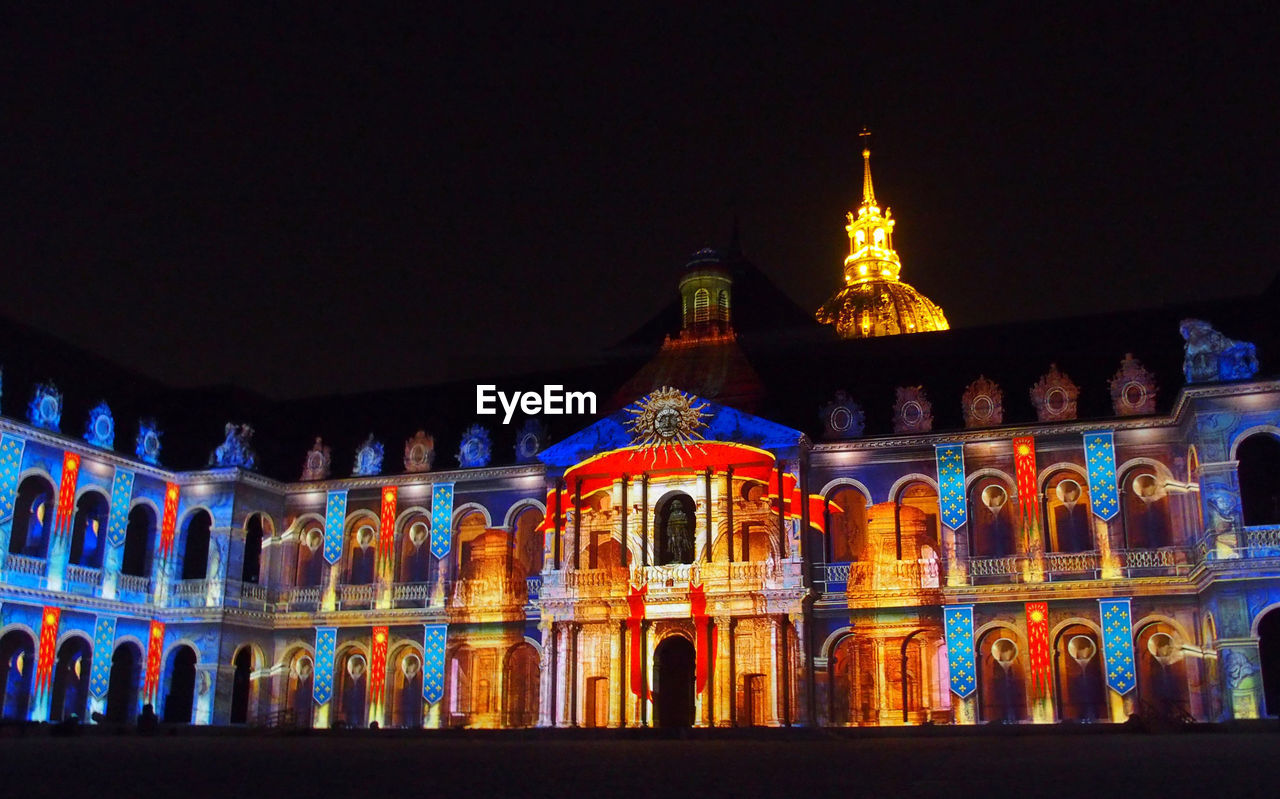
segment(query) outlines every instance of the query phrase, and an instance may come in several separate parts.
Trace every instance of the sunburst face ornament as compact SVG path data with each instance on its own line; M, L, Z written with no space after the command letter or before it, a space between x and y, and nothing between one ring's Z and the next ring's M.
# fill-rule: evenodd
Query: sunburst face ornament
M633 417L629 422L628 429L636 446L650 448L673 447L686 448L704 439L698 431L707 427L705 410L710 403L696 404L698 399L675 388L664 387L654 391L625 410Z

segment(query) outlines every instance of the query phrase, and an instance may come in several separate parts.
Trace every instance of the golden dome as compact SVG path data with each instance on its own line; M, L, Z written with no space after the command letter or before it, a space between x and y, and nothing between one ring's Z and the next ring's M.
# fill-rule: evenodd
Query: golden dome
M870 151L864 148L863 200L856 213L848 212L846 229L850 244L850 253L844 263L845 285L816 312L816 319L823 324L833 324L842 338L858 338L950 329L941 308L909 285L898 280L902 264L892 244L893 231L896 223L887 207L883 213L875 198L870 171Z

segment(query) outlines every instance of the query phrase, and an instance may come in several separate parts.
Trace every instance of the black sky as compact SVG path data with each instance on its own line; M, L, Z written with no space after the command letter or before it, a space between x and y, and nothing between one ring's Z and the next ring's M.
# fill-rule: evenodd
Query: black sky
M8 200L0 221L1 311L178 385L231 382L280 397L424 383L486 371L576 363L644 322L672 295L682 259L700 246L723 244L737 214L746 254L805 307L816 307L837 285L846 244L842 218L861 190L857 130L872 127L877 194L894 209L904 278L945 307L954 327L1260 291L1276 274L1280 12L1267 3L1233 10L1079 3L959 7L843 3L834 11L742 4L606 5L587 13L574 4L383 6L304 3L211 10L123 7L95 10L11 6L0 21L0 183Z

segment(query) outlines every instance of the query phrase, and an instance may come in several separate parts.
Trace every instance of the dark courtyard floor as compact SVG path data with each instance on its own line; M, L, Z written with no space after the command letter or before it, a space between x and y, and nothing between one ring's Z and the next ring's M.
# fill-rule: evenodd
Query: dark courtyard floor
M462 737L382 734L279 736L239 734L188 734L143 738L132 735L26 736L0 739L0 768L6 797L134 796L163 798L176 797L380 797L666 797L966 797L1229 797L1276 796L1280 773L1280 734L1273 732L1231 732L1216 730L1155 735L1100 730L1097 734L1029 731L1022 734L948 734L836 737L810 731L709 739L591 738L586 734L513 737L499 734Z

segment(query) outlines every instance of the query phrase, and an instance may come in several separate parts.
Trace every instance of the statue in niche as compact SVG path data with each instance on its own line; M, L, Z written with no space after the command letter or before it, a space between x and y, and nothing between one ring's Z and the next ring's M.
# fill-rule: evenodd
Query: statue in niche
M218 446L211 455L208 466L225 467L241 467L247 469L251 469L255 466L256 454L249 445L255 430L248 424L237 425L233 423L227 423L224 428L225 436L224 443Z
M331 448L323 444L322 438L317 436L313 447L307 453L301 478L303 481L322 480L329 478L331 466Z
M686 501L682 498L674 499L667 511L664 529L665 563L691 563L693 559L693 539L692 520L685 508Z
M1214 329L1208 322L1195 319L1186 319L1181 322L1179 330L1185 341L1184 356L1184 373L1187 384L1248 379L1257 374L1259 367L1254 344L1230 339Z

